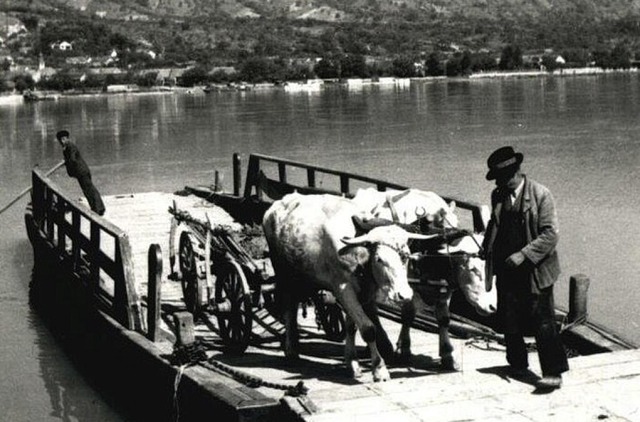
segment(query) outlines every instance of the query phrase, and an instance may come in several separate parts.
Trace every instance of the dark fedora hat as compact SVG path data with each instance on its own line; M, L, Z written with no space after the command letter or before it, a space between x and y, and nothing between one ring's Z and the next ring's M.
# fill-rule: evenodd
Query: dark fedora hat
M487 163L489 170L486 176L486 180L494 180L498 175L508 173L516 170L523 160L523 154L515 152L512 146L506 146L498 149L489 156Z
M66 130L60 130L62 131L58 131L56 135L56 138L59 140L64 137L69 137L69 132Z

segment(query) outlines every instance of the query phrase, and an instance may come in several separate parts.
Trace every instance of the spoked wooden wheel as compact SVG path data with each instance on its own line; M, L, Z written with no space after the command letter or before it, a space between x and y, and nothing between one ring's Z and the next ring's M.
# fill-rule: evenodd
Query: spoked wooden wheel
M203 290L206 286L205 280L201 277L197 262L198 259L194 250L192 240L192 236L187 232L182 232L180 236L179 245L179 263L182 276L181 281L183 297L187 310L196 316L201 313L203 306Z
M336 303L325 303L321 300L316 300L315 303L316 320L322 328L326 335L328 340L333 341L340 342L344 340L346 336L345 327L345 318L341 307Z
M253 321L252 306L252 298L248 283L241 266L236 261L227 261L219 268L215 284L215 293L216 313L221 337L229 353L243 353L249 345Z

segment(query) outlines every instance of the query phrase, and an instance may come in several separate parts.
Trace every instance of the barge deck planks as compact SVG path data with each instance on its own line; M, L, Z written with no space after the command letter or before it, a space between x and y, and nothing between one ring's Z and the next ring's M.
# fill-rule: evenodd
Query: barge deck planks
M301 379L309 390L308 401L286 396L283 402L301 415L301 419L314 422L371 420L416 421L552 421L581 420L640 421L640 349L570 358L571 371L565 375L563 388L550 394L539 394L532 385L535 379L519 381L508 377L503 346L481 338L453 339L456 358L463 368L460 372L441 372L439 368L437 335L414 329L412 333L413 360L409 367L390 366L391 382L373 383L368 369L365 348L359 337L357 342L363 363L363 377L358 381L348 378L342 363L343 345L325 340L315 326L312 307L305 318L301 318L301 360L287 364L280 349L276 334L282 332L282 326L263 310L256 312L262 324L254 323L253 340L244 355L236 356L223 354L216 332L216 324L214 316L206 324L201 321L195 327L196 335L210 345L209 356L236 369L271 382L294 385ZM161 193L143 193L105 197L106 217L128 233L133 253L137 292L144 302L147 292L147 254L150 243L159 243L163 254L162 302L164 310L162 330L171 332L171 321L166 309L183 310L180 283L166 279L169 272L169 237L171 216L167 210L174 202L200 219L207 212L211 213L213 206L198 198ZM384 319L383 324L393 342L399 333L400 324ZM284 392L265 387L257 387L267 397L282 398ZM540 374L537 356L532 352L530 358L531 368L536 374Z

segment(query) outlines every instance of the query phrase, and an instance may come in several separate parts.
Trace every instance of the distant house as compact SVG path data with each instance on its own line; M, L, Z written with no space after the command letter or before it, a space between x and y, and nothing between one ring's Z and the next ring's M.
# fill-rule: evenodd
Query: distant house
M27 32L26 27L21 23L10 23L12 24L7 24L5 27L5 32L7 36L8 37L12 37L10 36L14 35Z
M156 80L156 84L158 85L173 86L177 85L178 80L187 69L188 68L162 68L160 69L148 69L144 72L148 73L157 72Z
M88 56L77 56L73 57L68 57L65 59L65 63L71 65L75 66L90 65L92 62L92 58Z
M101 18L105 18L107 16L107 12L105 11L97 11L96 10L95 15Z
M132 13L125 17L125 20L134 21L138 21L145 22L150 20L149 16L148 15L133 13Z
M71 43L66 41L63 41L59 43L58 48L59 50L64 51L68 51L73 49L73 47Z

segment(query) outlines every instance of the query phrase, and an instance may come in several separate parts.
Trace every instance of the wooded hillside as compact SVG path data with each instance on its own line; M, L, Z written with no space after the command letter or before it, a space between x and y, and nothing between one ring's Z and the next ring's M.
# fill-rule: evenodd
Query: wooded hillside
M582 55L605 51L621 46L632 54L640 50L640 0L107 0L0 0L0 9L6 17L17 18L25 23L28 33L21 42L5 42L15 54L37 57L42 53L49 63L73 55L106 55L115 49L137 63L148 59L140 53L146 49L153 52L166 63L194 62L220 66L240 63L250 57L305 58L351 55L393 58L401 56L425 59L433 52L485 52L499 56L504 46L513 45L525 52L554 51ZM73 52L60 53L51 49L51 45L64 40L73 43Z

